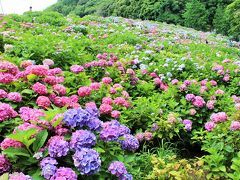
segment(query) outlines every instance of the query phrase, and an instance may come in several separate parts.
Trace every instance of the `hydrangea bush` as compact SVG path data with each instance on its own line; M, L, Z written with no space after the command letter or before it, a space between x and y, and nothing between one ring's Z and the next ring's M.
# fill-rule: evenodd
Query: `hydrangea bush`
M0 17L0 28L5 50L0 55L0 133L1 152L0 157L0 177L11 179L70 179L117 179L121 180L142 179L195 179L199 176L203 179L239 179L239 168L240 94L240 78L239 45L234 41L234 47L229 47L227 38L213 33L206 33L171 25L113 17L104 18L92 16L81 18L71 16L54 20L54 16L37 22L29 22L36 14L27 13L21 16L13 15ZM202 40L203 35L208 38L208 45ZM81 27L81 31L73 27Z

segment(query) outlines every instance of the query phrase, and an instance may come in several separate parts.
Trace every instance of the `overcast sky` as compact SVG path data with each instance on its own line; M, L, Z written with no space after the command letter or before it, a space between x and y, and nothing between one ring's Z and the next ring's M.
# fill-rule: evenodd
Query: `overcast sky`
M0 0L0 1L2 4L3 10L5 14L15 13L20 14L21 14L26 11L28 11L30 6L34 7L33 8L33 11L36 11L43 10L49 6L57 2L57 0ZM2 10L0 6L0 15L2 12Z

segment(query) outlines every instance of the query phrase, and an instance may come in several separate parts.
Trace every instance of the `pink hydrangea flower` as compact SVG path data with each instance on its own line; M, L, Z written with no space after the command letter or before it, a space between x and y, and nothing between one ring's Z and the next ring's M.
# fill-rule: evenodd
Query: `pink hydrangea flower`
M15 79L15 78L12 74L6 73L4 73L0 72L0 83L7 84L8 84L14 81Z
M58 97L58 96L54 98L54 104L59 107L63 107L70 104L71 102L70 98L64 96L62 97ZM71 104L74 105L74 104L75 103Z
M107 104L101 104L100 108L99 109L101 114L110 114L111 113L113 109L111 105Z
M138 141L140 142L144 140L144 133L137 133L135 136Z
M22 61L20 65L20 67L27 68L29 66L30 66L34 65L34 61L30 60L24 60L26 61Z
M186 80L183 82L186 86L190 86L192 83L192 81L190 80Z
M0 72L8 73L9 74L16 75L19 71L18 67L12 63L11 63L7 61L0 61Z
M180 85L179 89L181 90L179 91L186 91L187 90L187 86L185 84L181 84L183 85Z
M123 95L126 99L127 98L129 97L129 93L126 91L122 91L121 95L122 93L122 97Z
M154 135L150 132L146 132L148 131L144 132L144 138L147 142L148 141L152 140L153 136Z
M31 74L33 74L39 76L44 76L48 75L48 73L49 67L44 65L31 65L33 66L29 66L25 69Z
M205 129L210 132L211 131L216 127L216 124L214 122L210 121L205 124Z
M85 107L88 108L93 108L93 109L97 108L96 103L94 102L89 102L85 104Z
M8 119L13 118L17 116L17 112L15 111L14 110L9 104L4 103L0 103L0 122L4 121Z
M2 89L0 89L0 98L7 98L7 94L8 96L7 92Z
M96 83L91 83L90 88L93 90L99 90L101 87L101 83L95 82Z
M213 100L211 100L207 102L206 107L211 110L215 108L214 107L215 101Z
M215 80L211 80L210 83L212 86L217 86L217 82Z
M239 130L240 130L240 122L238 121L232 121L231 126L230 124L230 128L232 131Z
M201 96L195 96L195 98L192 102L192 104L196 107L201 108L206 104L204 100Z
M106 84L110 84L112 81L113 80L109 77L104 77L102 80L103 83Z
M194 110L193 108L189 110L189 114L192 116L193 116L197 113L195 109Z
M22 97L20 93L16 92L10 92L7 97L9 100L17 102L21 102L22 101Z
M209 89L205 86L201 86L200 91L201 94L207 91Z
M52 66L54 65L54 61L50 59L46 59L44 60L43 61L43 65Z
M224 94L224 91L219 89L215 91L215 94Z
M111 97L104 97L102 100L102 104L107 104L112 105L113 101Z
M213 113L210 117L211 121L213 121L215 123L223 122L227 120L228 118L227 114L224 112L219 112L217 113Z
M79 97L77 95L73 95L69 97L71 102L76 103L79 101Z
M64 77L60 76L61 77L51 76L47 76L42 80L46 83L52 85L59 84L64 82Z
M89 96L91 93L91 88L86 86L82 86L84 87L80 87L78 90L78 94L80 97Z
M21 107L19 111L19 112L21 119L23 119L25 121L35 120L36 121L40 119L40 117L46 116L45 115L45 114L42 110L38 109L34 109L27 107Z
M39 96L36 101L36 102L39 107L48 108L51 104L51 102L49 98L45 96Z
M32 86L33 91L41 95L46 95L48 93L48 89L47 88L44 84L38 82L36 83Z
M48 74L48 76L55 76L56 75L63 74L63 72L61 68L55 68L53 69L49 69Z
M115 110L111 112L111 117L114 118L119 118L121 113L120 112L120 111Z
M71 72L75 73L76 74L77 74L84 71L84 67L79 65L72 65L70 68Z
M208 81L205 79L206 80L202 80L200 83L201 86L205 86L206 85Z
M23 144L22 143L15 140L9 138L5 138L1 143L1 149L4 150L10 148L10 147L17 148L23 147Z
M28 130L29 129L36 129L38 133L39 132L43 130L43 128L37 125L28 123L23 123L25 124L22 124L16 127L15 128L13 132L14 133L18 132L17 131L17 130L24 131Z
M223 77L223 81L228 82L230 80L230 76L231 75L227 74Z
M53 85L53 90L61 96L64 96L66 93L66 89L63 85L59 84L55 84L57 85Z
M170 82L174 85L178 84L179 81L176 79L174 79Z
M114 102L114 104L121 106L125 106L129 103L122 97L118 97L116 98L115 98L113 102Z
M115 88L111 87L109 91L110 91L110 94L116 94L117 92Z

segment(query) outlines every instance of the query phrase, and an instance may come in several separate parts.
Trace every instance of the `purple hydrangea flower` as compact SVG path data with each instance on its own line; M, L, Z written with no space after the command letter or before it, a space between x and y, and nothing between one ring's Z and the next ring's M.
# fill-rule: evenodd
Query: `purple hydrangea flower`
M99 171L101 165L101 161L98 152L92 149L84 148L83 147L80 151L76 151L74 155L73 156L74 164L83 176L84 175L90 175L94 174Z
M2 173L9 171L10 169L10 163L9 162L4 155L0 155L0 174L4 174Z
M126 134L121 137L125 139L123 140L119 140L119 141L121 145L122 149L126 150L133 151L137 150L139 147L139 143L137 139L138 138L136 138L133 136L129 134Z
M41 175L46 179L50 179L55 173L57 169L57 167L53 165L49 164L48 164L42 168Z
M116 141L120 135L119 130L120 124L112 121L111 122L107 122L103 124L103 128L100 133L100 138L104 141Z
M86 124L86 125L90 130L94 130L97 131L101 130L102 126L102 124L103 122L97 118L93 118L89 120Z
M127 174L127 172L126 168L122 162L118 161L115 161L113 162L109 165L108 170L111 174L116 176L119 177L123 176L123 175Z
M122 136L126 134L130 134L131 132L131 131L128 127L124 125L120 125L119 128L119 136Z
M188 131L190 131L192 128L192 121L187 119L186 119L181 122L185 125L185 129Z
M50 142L48 149L49 155L52 157L59 157L66 156L69 150L69 143L67 141L59 139L60 140L54 139Z
M42 168L49 164L52 165L57 165L58 163L56 160L56 159L49 157L47 157L43 159L42 160L40 163L40 167Z
M79 130L75 132L72 135L70 143L70 147L75 150L81 150L81 148L90 148L96 144L96 136L92 133L90 131L84 130Z
M88 106L85 110L91 115L91 118L97 118L101 115L100 114L97 108L90 108Z
M159 128L158 124L157 123L153 123L152 126L151 131L154 132L158 130Z
M133 176L131 174L127 173L128 174L125 174L119 177L119 180L133 180Z
M52 176L50 180L77 180L77 176L75 172L70 168L60 167L61 168L57 169L56 174L55 172L54 176Z

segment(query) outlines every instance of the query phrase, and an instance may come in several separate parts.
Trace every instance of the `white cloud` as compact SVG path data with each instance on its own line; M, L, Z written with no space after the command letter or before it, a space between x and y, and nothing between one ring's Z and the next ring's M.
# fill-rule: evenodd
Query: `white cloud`
M0 1L2 4L3 10L5 14L8 14L13 13L22 14L24 12L29 10L30 6L32 6L33 10L34 11L38 11L43 10L49 6L57 2L57 0L0 0ZM2 9L0 7L0 14L2 13Z

